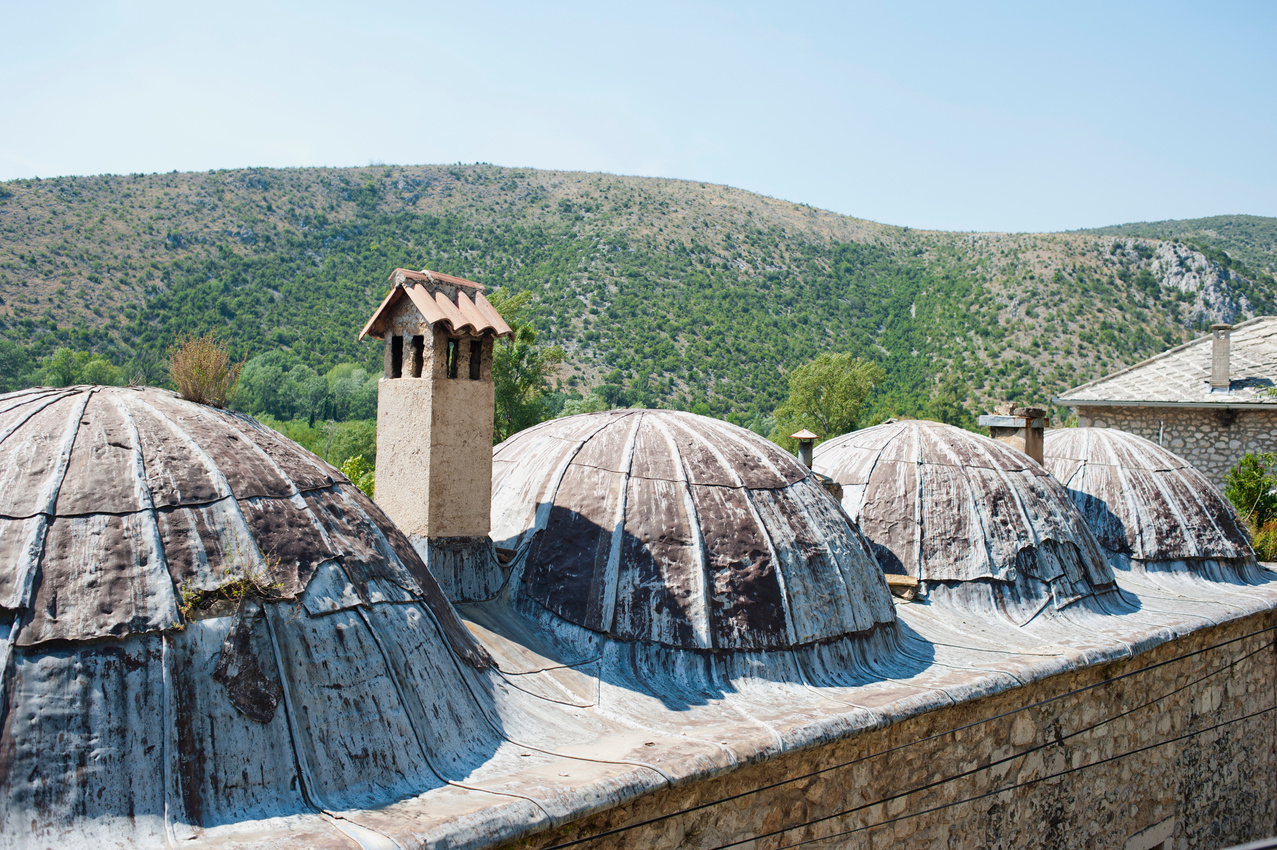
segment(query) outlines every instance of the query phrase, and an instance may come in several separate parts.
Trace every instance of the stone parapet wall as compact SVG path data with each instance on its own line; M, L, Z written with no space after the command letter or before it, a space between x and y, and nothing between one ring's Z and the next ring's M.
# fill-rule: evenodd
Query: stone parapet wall
M1116 428L1156 442L1188 461L1218 486L1222 487L1225 474L1247 452L1277 451L1277 411L1257 410L1099 406L1078 406L1077 410L1079 426Z
M814 847L1060 848L1082 847L1144 849L1160 845L1180 849L1230 846L1277 833L1277 796L1271 784L1277 773L1273 630L1277 613L1269 611L1182 637L1127 660L1053 676L1038 682L909 718L884 728L748 766L716 778L659 792L512 845L527 848Z

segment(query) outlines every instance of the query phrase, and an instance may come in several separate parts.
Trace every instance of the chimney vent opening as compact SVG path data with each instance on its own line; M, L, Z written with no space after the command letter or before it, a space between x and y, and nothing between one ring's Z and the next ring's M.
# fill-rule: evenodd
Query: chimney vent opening
M415 334L412 338L411 367L411 377L418 378L422 377L424 358L424 336Z
M458 372L458 340L454 339L449 339L447 343L446 354L446 377L450 379L456 379Z
M401 378L403 369L403 337L398 335L391 336L391 349L390 368L388 377L395 379Z
M481 376L482 356L482 340L471 340L469 348L469 376L470 380L479 380Z

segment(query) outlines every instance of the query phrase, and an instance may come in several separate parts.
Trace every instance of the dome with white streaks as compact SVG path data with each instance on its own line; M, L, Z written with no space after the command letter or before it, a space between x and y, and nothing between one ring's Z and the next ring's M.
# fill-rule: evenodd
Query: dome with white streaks
M578 626L617 638L691 649L778 649L867 632L895 621L887 588L863 539L832 498L794 458L758 435L720 420L675 411L623 410L562 418L522 431L495 448L493 478L493 537L499 546L518 551L514 592Z
M1091 428L1067 428L1048 431L1044 445L1044 466L1066 489L1116 566L1176 565L1209 572L1221 564L1245 568L1255 565L1255 556L1247 535L1229 501L1196 469L1180 457L1151 441L1118 429Z
M1114 575L1093 536L1062 487L1026 455L995 440L942 423L912 420L885 424L837 437L815 447L813 467L843 485L843 506L860 527L886 572L909 575L922 582L924 591L945 588L970 595L978 586L998 592L997 606L1017 608L1014 619L1037 612L1045 598L1059 607L1116 585Z

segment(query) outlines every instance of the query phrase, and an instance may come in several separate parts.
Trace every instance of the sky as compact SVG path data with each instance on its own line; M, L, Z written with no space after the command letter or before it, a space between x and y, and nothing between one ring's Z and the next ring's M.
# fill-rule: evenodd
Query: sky
M6 35L0 55L0 180L86 174L214 170L227 168L490 162L499 165L681 178L728 185L853 216L915 228L1025 232L1226 214L1277 215L1277 2L931 3L682 2L678 3L280 2L164 3L143 1L37 3L2 0Z

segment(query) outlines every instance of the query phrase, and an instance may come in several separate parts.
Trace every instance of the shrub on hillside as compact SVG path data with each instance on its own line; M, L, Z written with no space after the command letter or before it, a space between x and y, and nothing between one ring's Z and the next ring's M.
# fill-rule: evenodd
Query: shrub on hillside
M169 349L169 372L171 380L182 398L202 404L224 408L233 392L243 363L232 362L226 343L218 341L210 331L202 337L191 337Z

